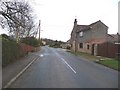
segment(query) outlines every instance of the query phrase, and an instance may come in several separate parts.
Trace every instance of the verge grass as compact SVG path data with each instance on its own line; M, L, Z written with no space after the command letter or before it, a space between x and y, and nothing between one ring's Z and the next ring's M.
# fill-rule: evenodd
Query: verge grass
M93 55L81 52L67 51L68 52L73 54L77 56L79 56L88 60L90 60L103 65L116 70L120 70L120 64L119 66L120 61L116 59L112 58L110 58L99 56L93 56Z

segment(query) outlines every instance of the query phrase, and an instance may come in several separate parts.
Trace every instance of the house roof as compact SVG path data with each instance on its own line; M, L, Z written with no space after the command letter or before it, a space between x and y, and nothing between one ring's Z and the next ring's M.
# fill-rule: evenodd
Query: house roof
M102 22L101 21L100 19L99 21L97 21L89 25L90 26L92 26L98 23L98 22Z
M117 32L117 34L107 34L110 36L116 41L119 41L120 40L120 36Z
M76 32L79 32L83 30L88 30L89 29L89 25L77 25L77 29Z
M118 39L119 35L115 34L112 34L110 35L116 39Z
M106 34L109 36L113 38L115 38L110 34Z
M69 40L65 43L70 43L70 38Z
M85 30L90 30L91 26L92 27L99 22L100 22L107 27L106 25L99 20L100 21L97 21L89 25L77 25L77 31L75 32L79 32Z
M117 34L111 34L114 38L116 42L120 42L120 36L117 32Z

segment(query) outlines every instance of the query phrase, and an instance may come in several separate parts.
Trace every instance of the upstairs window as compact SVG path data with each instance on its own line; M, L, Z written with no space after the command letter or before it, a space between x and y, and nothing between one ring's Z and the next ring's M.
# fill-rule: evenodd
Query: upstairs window
M82 37L83 37L83 32L81 32L83 31L79 32L79 36Z

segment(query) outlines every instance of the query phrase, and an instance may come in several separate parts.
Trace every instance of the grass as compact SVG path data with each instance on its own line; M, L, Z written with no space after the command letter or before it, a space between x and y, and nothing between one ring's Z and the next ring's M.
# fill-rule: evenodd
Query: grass
M118 60L113 58L109 58L103 57L99 56L101 57L90 55L92 54L82 53L84 52L80 52L66 51L69 52L77 56L79 56L86 59L90 60L103 65L113 69L118 70L118 68L119 68L120 71L120 66L117 64L120 63L119 61L118 63ZM95 61L98 60L100 61ZM119 67L118 67L118 66L119 66Z
M113 69L118 70L118 65L119 67L118 62L118 60L102 60L104 61L100 61L96 63L102 64ZM120 71L120 66L119 69Z
M69 52L77 56L84 57L82 58L88 59L94 61L98 59L99 57L91 55L86 53L80 52L68 51L66 52Z

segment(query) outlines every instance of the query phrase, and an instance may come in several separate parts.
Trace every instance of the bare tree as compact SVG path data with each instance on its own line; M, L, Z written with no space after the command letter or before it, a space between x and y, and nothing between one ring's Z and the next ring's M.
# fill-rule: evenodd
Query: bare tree
M33 34L35 31L34 26L35 28L35 26L32 14L32 12L31 14L32 10L30 6L27 2L22 1L18 1L14 0L15 1L2 1L0 2L1 6L0 11L0 25L3 27L8 26L9 28L9 32L13 34L15 36L17 43L21 37L23 37L30 36L32 32Z

